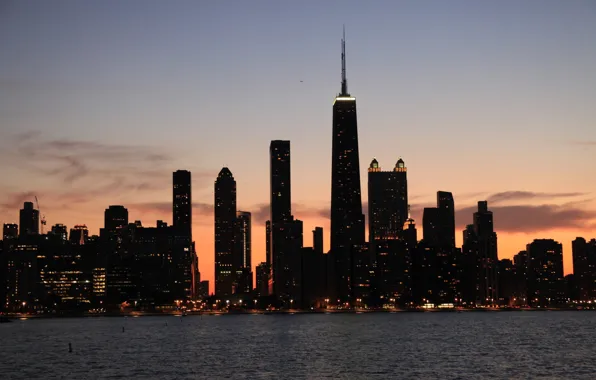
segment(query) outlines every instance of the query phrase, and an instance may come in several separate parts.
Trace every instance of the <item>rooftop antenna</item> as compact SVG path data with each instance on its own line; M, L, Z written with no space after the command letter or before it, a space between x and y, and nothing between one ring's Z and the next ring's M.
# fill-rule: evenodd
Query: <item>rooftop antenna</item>
M346 69L346 64L345 43L345 26L344 24L343 28L342 49L341 60L342 58L342 80L341 93L340 95L344 96L348 96L347 86Z

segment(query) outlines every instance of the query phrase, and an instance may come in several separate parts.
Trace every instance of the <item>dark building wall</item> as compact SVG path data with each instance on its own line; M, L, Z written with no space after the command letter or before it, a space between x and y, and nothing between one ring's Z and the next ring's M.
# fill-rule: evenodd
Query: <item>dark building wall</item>
M222 168L215 183L215 208L214 212L215 222L215 294L219 297L228 296L233 294L233 286L237 268L234 267L234 243L236 212L236 182L228 168Z
M356 100L348 94L341 94L336 99L333 106L332 163L331 216L331 252L333 264L335 298L351 303L351 272L352 268L351 255L353 245L362 245L364 241L364 217L362 213L357 122L356 107Z
M392 171L382 171L375 159L371 164L368 173L368 197L369 219L369 241L380 239L395 239L399 237L402 231L408 216L407 177L407 173L403 160L400 159Z
M18 235L18 225L13 223L7 223L3 224L3 240L17 239Z
M35 235L39 234L40 219L39 218L39 210L34 209L33 202L25 202L23 207L20 211L19 226L19 236Z
M323 245L324 243L324 237L323 232L324 232L322 227L314 227L316 228L312 231L313 233L313 247L314 251L322 254L324 251Z
M256 295L259 297L263 297L268 295L269 280L269 276L270 270L268 264L265 262L257 265L256 270Z
M478 255L480 260L479 271L479 290L480 296L478 301L484 304L492 304L498 302L498 262L497 235L494 231L493 218L492 212L488 210L488 205L486 201L480 201L478 204L478 210L474 215L474 231L478 240Z
M124 206L118 205L111 205L105 210L104 217L104 227L105 231L109 233L113 233L118 230L128 226L128 210Z
M251 213L242 211L238 211L236 217L235 223L234 250L234 268L236 272L236 278L234 290L234 293L250 293L253 289L251 255Z
M191 171L179 170L173 173L173 225L180 235L181 234L186 235L192 239L192 202L191 179Z
M299 255L300 244L297 250L293 235L297 227L294 223L291 213L291 165L290 142L282 140L272 140L270 146L270 236L269 240L270 246L270 267L271 271L270 278L270 294L287 300L292 298L295 294L292 283L292 268L300 267L299 261L295 262ZM300 238L303 232L300 227Z
M527 274L528 304L535 306L556 306L565 303L565 287L563 271L562 245L551 239L537 239L527 246L528 259Z
M454 199L452 193L443 191L439 191L437 194L437 201L439 234L439 246L453 248L456 246L455 241L455 218Z
M596 238L588 242L584 238L578 237L572 243L574 283L577 289L577 299L583 301L592 300L596 299Z

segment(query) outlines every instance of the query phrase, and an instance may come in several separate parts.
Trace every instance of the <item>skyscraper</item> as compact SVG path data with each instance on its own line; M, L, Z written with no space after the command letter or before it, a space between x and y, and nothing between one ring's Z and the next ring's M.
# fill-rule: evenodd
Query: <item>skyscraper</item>
M563 266L562 245L551 239L537 239L527 246L528 260L527 275L528 304L535 306L552 306L560 305L565 303L565 287L563 271Z
M18 225L13 223L5 223L3 226L3 240L13 239L18 237Z
M62 241L66 241L68 236L68 232L67 227L63 224L55 224L51 229L51 234L57 237Z
M377 239L396 239L401 235L405 223L408 217L407 170L404 161L400 158L392 171L382 171L377 160L373 159L368 170L368 197L369 219L369 241L371 242Z
M572 243L573 271L578 294L578 299L584 301L596 299L596 238L588 242L584 238L578 237Z
M453 196L451 192L439 191L437 193L437 207L439 211L438 219L439 217L439 245L443 247L455 248L455 225L454 202Z
M39 210L35 209L32 202L24 202L23 209L20 210L19 229L19 236L35 235L39 234Z
M233 287L235 275L234 260L234 237L236 214L236 182L232 174L228 168L224 166L221 170L215 182L215 204L214 214L215 222L215 294L218 296L228 296L233 294Z
M495 304L498 300L497 268L498 262L497 235L494 231L493 218L493 213L489 211L487 201L478 201L478 210L474 215L474 231L477 241L478 246L479 270L480 272L478 276L479 281L478 288L480 293L478 301L484 304Z
M316 228L312 231L313 233L313 248L316 253L324 254L322 253L324 253L323 242L324 242L323 229L322 227L314 227Z
M106 232L114 233L114 232L127 226L128 224L128 210L124 206L120 205L111 205L105 210L104 217L104 228Z
M173 225L179 234L187 236L192 240L192 205L191 182L191 172L186 170L179 170L173 173Z
M70 231L69 241L73 244L80 245L84 245L87 241L89 236L88 231L88 229L86 225L75 225Z
M251 212L237 211L235 223L235 231L234 242L235 246L234 253L234 269L236 272L236 285L234 291L236 293L249 293L252 291L251 248Z
M364 217L362 213L359 161L358 139L356 105L356 99L348 93L346 73L345 34L342 43L342 71L341 92L335 99L333 106L332 165L331 214L331 246L335 275L335 289L337 298L344 302L351 298L351 273L352 269L351 252L353 245L360 245L364 243Z
M281 140L273 140L270 145L270 240L271 287L270 292L279 297L288 297L290 290L286 287L290 284L289 271L289 263L291 246L287 245L288 223L292 222L291 207L291 167L290 142Z

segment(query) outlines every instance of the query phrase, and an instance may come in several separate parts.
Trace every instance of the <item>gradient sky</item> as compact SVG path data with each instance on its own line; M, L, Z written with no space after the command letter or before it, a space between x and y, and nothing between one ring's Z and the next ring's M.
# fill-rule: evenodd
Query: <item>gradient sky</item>
M458 245L465 224L471 223L476 201L487 199L495 215L500 258L510 258L535 238L555 238L564 244L565 273L572 272L570 241L577 236L596 237L596 3L592 1L330 1L11 1L0 1L0 160L0 223L16 222L22 202L37 196L48 223L87 224L93 234L102 226L104 209L112 203L128 206L131 221L138 219L153 227L157 218L171 222L171 172L179 168L193 171L194 231L202 276L213 284L213 183L220 168L227 165L237 179L239 208L253 213L253 266L264 260L264 223L268 214L268 148L271 139L291 139L293 213L305 222L305 245L310 245L313 226L323 225L328 244L330 191L332 99L340 91L340 42L343 23L346 27L348 84L351 94L357 97L363 197L366 201L366 168L373 157L390 170L401 155L406 162L413 216L421 226L421 208L434 204L437 190L452 191L455 197Z

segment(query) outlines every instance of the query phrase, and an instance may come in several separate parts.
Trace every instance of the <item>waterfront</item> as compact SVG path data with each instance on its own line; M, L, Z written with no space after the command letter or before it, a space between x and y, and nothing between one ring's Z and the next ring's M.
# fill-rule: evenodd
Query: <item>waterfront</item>
M592 312L520 312L516 313L401 313L282 315L236 315L175 317L30 319L0 325L0 370L3 379L120 379L285 378L421 378L430 379L483 378L591 378L596 371L596 342L593 338L596 330L596 314ZM73 353L68 352L68 343L72 343Z

